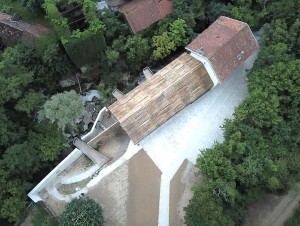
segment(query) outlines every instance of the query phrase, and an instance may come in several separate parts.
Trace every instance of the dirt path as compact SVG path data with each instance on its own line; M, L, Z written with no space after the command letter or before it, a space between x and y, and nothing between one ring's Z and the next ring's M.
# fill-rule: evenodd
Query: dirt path
M197 169L192 163L185 159L175 174L170 182L170 198L169 221L169 226L180 226L184 225L184 215L185 213L183 209L187 206L190 199L192 198L193 194L192 189L191 191L193 185L202 181L202 177L197 175Z
M254 204L249 208L248 214L245 220L244 226L282 226L284 223L293 213L300 201L300 192L296 192L295 190L291 190L288 194L283 196L267 195L263 197Z

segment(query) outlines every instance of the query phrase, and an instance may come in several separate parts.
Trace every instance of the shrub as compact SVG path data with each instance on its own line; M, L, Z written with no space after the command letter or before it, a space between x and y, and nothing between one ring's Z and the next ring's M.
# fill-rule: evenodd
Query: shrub
M61 216L61 219L59 225L62 226L81 226L85 225L102 226L104 222L103 216L102 213L102 208L98 203L93 200L88 198L89 199L78 198L80 199L74 199L68 204L67 205Z

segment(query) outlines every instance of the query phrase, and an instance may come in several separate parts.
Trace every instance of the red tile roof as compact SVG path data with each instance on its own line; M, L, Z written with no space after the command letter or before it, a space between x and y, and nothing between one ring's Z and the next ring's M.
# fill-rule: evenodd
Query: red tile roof
M130 26L134 33L135 33L144 29L168 15L172 13L173 11L172 1L170 0L133 0L119 8L120 12L125 14L125 16Z
M227 17L221 16L194 40L186 47L189 50L200 53L209 60L220 82L222 82L240 65L259 47L257 42L254 36L249 27L246 23L232 19Z

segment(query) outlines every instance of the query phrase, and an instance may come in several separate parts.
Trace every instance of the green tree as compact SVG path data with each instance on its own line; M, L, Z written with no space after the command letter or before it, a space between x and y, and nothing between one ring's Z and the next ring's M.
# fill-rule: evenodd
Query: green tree
M91 199L86 198L88 199L78 198L80 199L74 199L68 204L67 205L65 209L61 215L61 218L59 224L61 226L78 226L87 225L102 226L104 222L103 216L102 213L102 208L98 203Z
M3 59L0 63L0 103L2 104L7 102L11 100L12 99L17 99L21 97L28 86L33 80L33 73L29 71L24 67L20 65L12 64L11 62L7 62L5 58L5 55L6 51L2 54Z
M170 25L170 29L169 29L171 37L173 40L176 46L183 46L187 44L189 40L188 39L186 35L186 30L187 26L185 21L182 19L177 19Z
M264 10L258 11L249 9L247 6L242 5L238 6L234 5L231 9L230 14L231 17L238 20L242 21L246 23L253 29L258 29L261 27L262 23L261 21L263 20L267 13L266 10Z
M143 38L137 35L133 36L128 37L126 44L126 54L127 62L129 63L129 67L133 70L136 71L140 70L143 65L149 60L150 52L149 40L147 38Z
M117 62L119 58L119 52L115 50L108 48L105 52L107 63L110 68L113 64L117 63Z
M300 4L298 0L287 0L283 1L280 1L272 2L268 8L268 19L271 20L276 20L281 19L285 20L288 24L289 26L297 19L299 19L300 9Z
M36 92L32 90L28 90L30 91L23 97L19 99L15 106L15 108L16 110L24 112L30 117L32 113L37 111L39 107L46 99L45 95L41 92L43 91Z
M152 54L152 58L155 60L162 59L169 55L170 53L176 49L176 46L174 42L171 38L168 32L164 32L162 35L154 36L152 39L153 43L152 46L154 49L154 50Z
M109 85L105 85L105 83L104 82L100 82L97 87L97 89L100 95L101 96L104 103L104 105L109 104L112 102L113 98L112 92L113 92L114 87Z
M29 190L30 185L29 183L25 181L18 178L12 177L9 172L5 170L0 167L0 188L1 186L0 195L0 203L1 201L0 210L0 216L2 219L6 219L10 222L15 222L19 221L27 204L26 196L26 192L28 188Z
M75 130L76 126L75 125L77 120L82 118L84 114L84 104L81 96L79 96L74 90L68 91L70 92L65 91L65 92L54 95L43 105L43 109L39 111L38 117L40 121L47 119L52 123L56 123L58 127L64 131L67 126L71 126L71 130Z
M288 45L290 45L290 36L288 30L288 26L285 20L278 19L278 20L273 21L269 24L265 24L264 27L263 45L269 45L273 44L284 43Z
M53 74L59 78L63 75L67 74L71 69L72 68L72 64L65 53L59 46L57 42L53 44L49 45L45 51L44 52L42 57L43 63L43 65L47 65L47 69Z
M27 178L32 179L30 178L40 167L40 163L38 154L36 150L27 142L26 142L22 144L17 144L13 145L6 149L5 153L2 155L3 159L1 163L3 167L8 170L11 174L17 176L21 178Z
M289 30L290 36L290 41L292 45L292 51L298 58L300 55L300 19L298 19L290 26Z
M202 151L202 155L197 158L196 166L200 169L201 174L205 176L207 179L208 186L211 190L215 192L216 196L221 197L224 201L234 203L234 202L238 195L236 189L235 185L235 181L237 177L237 174L230 159L227 159L224 153L226 149L226 146L221 144L216 144L213 149L207 149L204 151Z
M121 35L126 36L130 34L131 32L127 24L128 23L123 22L122 20L122 16L120 13L116 12L112 12L109 10L101 10L101 12L97 15L102 22L103 22L107 29L105 29L104 34L105 37L108 44L111 44L117 37Z
M272 44L267 46L263 46L260 51L260 53L256 61L255 62L255 67L259 68L263 68L264 66L268 66L274 64L278 62L288 62L292 60L294 58L292 54L291 55L291 50L286 44L282 43L278 43L276 44Z
M190 199L188 206L184 208L185 214L185 224L188 226L221 226L219 225L233 226L234 224L230 218L223 212L222 205L221 201L216 198L209 190L204 187L200 185L196 185L193 189L194 194L194 198Z
M153 36L152 41L152 46L154 49L152 54L152 58L155 60L162 59L167 56L179 46L183 46L188 43L188 39L186 35L186 30L187 26L184 20L180 19L177 19L169 26L169 30L164 32L160 35Z
M228 16L230 13L232 5L230 3L228 4L222 3L224 2L210 1L207 7L208 7L207 12L207 19L208 19L210 23L212 23L216 20L221 16Z
M0 109L0 147L7 147L8 146L12 143L16 142L24 135L22 132L22 128L19 129L21 130L18 130L19 126L12 121L7 117L7 113L3 106L1 106ZM1 152L2 152L1 148L0 148L0 154L2 154Z
M30 131L28 135L28 139L31 145L37 150L39 155L41 159L41 161L47 162L48 161L53 161L57 159L59 155L63 153L66 149L64 145L66 141L65 140L65 139L56 125L51 124L47 123L40 123L35 126L34 131Z

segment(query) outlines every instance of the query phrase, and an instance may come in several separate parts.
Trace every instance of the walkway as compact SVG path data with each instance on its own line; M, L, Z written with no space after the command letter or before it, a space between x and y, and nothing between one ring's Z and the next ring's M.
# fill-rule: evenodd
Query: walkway
M109 159L103 155L92 148L87 144L80 139L79 138L75 138L73 142L74 145L84 154L89 158L96 164L101 168L102 167L109 161Z

